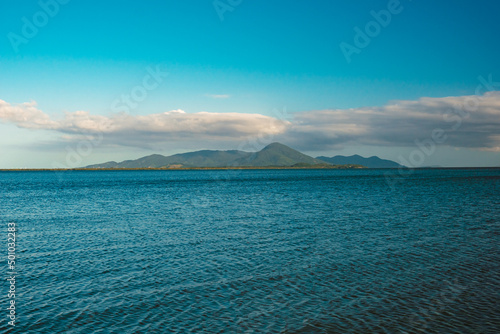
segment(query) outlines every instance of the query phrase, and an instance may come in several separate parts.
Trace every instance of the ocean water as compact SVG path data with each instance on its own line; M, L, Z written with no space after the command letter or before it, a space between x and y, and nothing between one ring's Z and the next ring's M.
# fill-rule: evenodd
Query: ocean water
M500 273L500 169L415 170L405 176L387 179L387 170L284 170L198 171L0 172L0 210L2 239L6 242L8 222L16 224L16 327L7 325L9 283L2 284L0 332L9 333L463 333L500 333L499 281ZM3 276L7 277L7 246L4 241L1 265Z

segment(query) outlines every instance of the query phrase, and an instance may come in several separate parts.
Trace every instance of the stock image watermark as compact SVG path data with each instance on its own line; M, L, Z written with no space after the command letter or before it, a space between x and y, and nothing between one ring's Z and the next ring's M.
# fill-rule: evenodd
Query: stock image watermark
M263 130L259 132L259 133L244 140L237 146L237 150L249 152L256 152L264 146L271 144L275 140L276 134L272 133ZM290 118L290 115L287 111L286 107L283 107L282 110L274 108L271 113L272 117L270 120L270 124L269 128L276 128L283 122ZM214 174L214 178L218 180L228 180L242 173L243 169L237 168L242 166L237 165L227 166L235 168L226 170L221 174Z
M224 16L226 12L233 12L237 6L238 7L244 1L242 0L214 0L212 4L220 20L220 21L224 21Z
M52 164L52 168L57 169L68 169L80 167L84 160L84 158L90 156L95 148L99 146L103 141L104 136L102 131L96 132L92 132L80 131L79 135L83 135L84 138L80 139L75 145L66 145L66 154L64 164L55 160Z
M148 96L148 92L152 91L159 87L160 85L168 75L169 73L162 70L161 65L157 65L154 69L150 66L146 67L147 74L144 75L141 85L137 85L132 88L128 94L123 94L118 98L113 101L111 105L111 110L115 112L128 112L138 107L140 103L144 101Z
M17 274L16 269L16 224L13 222L9 222L6 229L7 231L7 263L6 280L8 287L8 294L7 292L8 304L7 311L8 325L14 327L16 326L17 317L16 312L16 278Z
M64 162L52 161L52 169L69 169L83 167L84 159L92 154L96 148L100 146L104 142L105 124L99 124L99 129L91 131L83 129L74 134L82 137L75 143L65 147L66 153ZM161 65L156 65L155 68L150 66L146 67L146 74L143 76L141 84L133 87L128 94L123 94L111 103L110 109L115 112L123 112L127 113L136 108L148 97L148 93L159 87L169 73L162 70ZM58 173L61 181L63 171Z
M413 313L409 317L408 322L411 326L413 330L425 331L433 321L437 321L437 317L443 314L452 303L456 302L460 295L466 291L467 287L460 284L456 280L453 282L445 281L446 285L446 288L440 291L438 295L433 298L430 302L430 306L426 308L419 308L418 312Z
M373 39L380 35L382 29L388 27L394 16L400 14L404 9L399 0L389 0L385 9L377 11L373 10L370 11L370 16L374 19L369 21L364 25L363 29L357 26L356 25L353 29L355 33L352 43L348 43L344 41L339 44L339 47L347 63L351 63L353 54L359 54L364 49L369 46Z
M400 155L398 157L398 163L404 167L397 168L397 173L389 171L385 173L385 181L393 191L396 184L402 182L404 178L414 174L414 168L422 167L430 156L436 152L437 146L445 144L449 136L448 134L459 129L465 120L469 118L472 113L478 110L481 99L481 95L489 91L493 91L500 86L500 82L494 82L491 73L486 80L482 75L477 78L480 83L477 86L473 95L467 97L459 107L450 108L442 112L442 118L444 122L450 124L449 128L444 128L437 127L432 130L429 138L419 140L418 138L414 140L416 148L411 151L407 157Z
M276 134L272 133L267 133L264 131L262 131L256 135L249 138L239 144L238 150L246 150L255 151L259 149L263 146L270 144L275 140ZM271 113L273 117L270 121L270 128L278 127L280 123L285 121L290 118L290 114L287 111L286 107L283 107L281 110L274 108Z
M60 11L61 5L67 5L71 0L40 0L38 3L40 10L36 12L29 18L25 16L21 17L22 25L20 31L16 33L12 31L7 34L7 36L13 49L17 54L20 50L19 47L26 44L38 35L39 31L49 23L50 19L55 17Z

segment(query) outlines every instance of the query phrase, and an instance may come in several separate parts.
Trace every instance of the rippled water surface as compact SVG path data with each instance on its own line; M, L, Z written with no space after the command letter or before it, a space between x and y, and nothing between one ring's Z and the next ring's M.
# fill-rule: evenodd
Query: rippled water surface
M404 177L386 179L385 170L283 170L193 171L0 172L0 206L3 240L7 238L7 221L17 224L16 298L17 324L14 331L6 322L8 283L1 290L1 331L27 333L500 333L499 287L500 241L500 169L470 170L418 170ZM4 243L2 267L5 273L7 248Z

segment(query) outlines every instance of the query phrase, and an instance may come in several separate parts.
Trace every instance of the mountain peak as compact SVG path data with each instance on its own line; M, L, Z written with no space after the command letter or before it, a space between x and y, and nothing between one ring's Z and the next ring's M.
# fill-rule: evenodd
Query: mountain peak
M278 149L282 148L291 149L291 148L285 145L278 142L274 142L264 147L262 150L274 149Z
M300 163L304 163L312 165L322 163L324 162L313 158L278 142L275 142L268 145L258 152L253 153L248 157L237 160L237 164L241 166L291 166Z

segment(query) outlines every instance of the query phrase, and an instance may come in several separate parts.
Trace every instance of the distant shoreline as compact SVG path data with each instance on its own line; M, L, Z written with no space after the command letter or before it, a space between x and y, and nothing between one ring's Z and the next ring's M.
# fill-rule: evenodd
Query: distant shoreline
M385 169L390 170L396 170L399 168L383 168L353 167L296 167L291 167L267 166L265 167L197 167L175 168L74 168L62 169L40 168L6 169L0 169L0 172L21 172L44 171L62 172L79 171L183 171L194 170L192 171L201 170L290 170L308 170L325 169L329 170L333 169L338 170L351 170L355 169L370 170L381 170ZM404 169L434 169L438 170L459 169L500 169L500 166L496 167L428 167L406 168Z
M168 168L79 168L57 169L44 168L36 169L38 168L26 169L0 169L0 171L154 171L197 170L245 170L288 169L368 169L362 166L350 167L341 167L343 166L335 167L316 167L312 166L304 167L280 166L266 166L264 167L190 167Z

